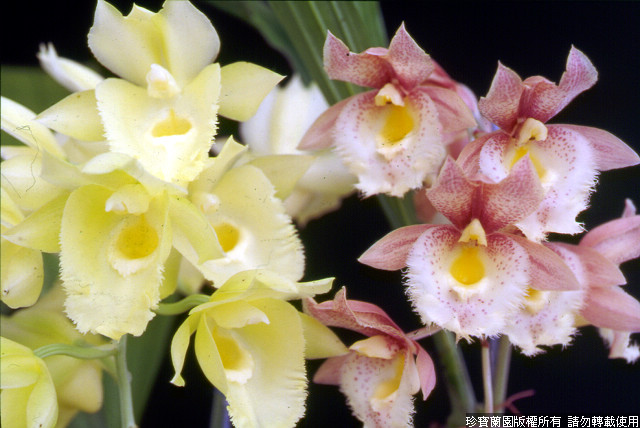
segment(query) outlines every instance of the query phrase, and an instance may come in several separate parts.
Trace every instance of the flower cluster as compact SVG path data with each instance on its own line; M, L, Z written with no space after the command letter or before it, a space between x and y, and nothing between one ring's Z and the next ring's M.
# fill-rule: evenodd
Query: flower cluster
M2 96L2 129L24 145L2 145L2 299L12 314L2 317L2 426L65 427L79 411L98 412L103 402L102 371L108 371L126 391L126 336L143 336L154 316L189 312L174 333L169 351L174 369L173 385L184 386L183 372L192 335L196 359L205 377L226 398L228 415L235 427L293 427L304 416L307 393L306 359L325 359L312 378L318 384L338 385L355 417L368 427L411 427L416 393L426 400L437 383L433 360L418 341L442 329L467 340L505 337L526 355L540 354L545 346L568 345L578 328L587 324L599 327L613 357L635 362L640 353L629 337L640 330L640 303L622 289L626 281L619 264L640 256L640 216L629 199L621 217L587 231L575 245L549 238L586 232L576 216L586 209L600 172L639 164L640 157L616 136L597 128L546 123L597 80L596 69L582 52L572 47L558 85L539 75L523 79L501 63L487 95L479 99L424 52L401 25L387 47L372 47L356 54L329 31L324 46L324 67L329 78L372 88L329 106L315 84L305 86L296 74L281 87L283 76L246 61L223 65L215 62L222 44L208 18L187 1L167 1L157 13L135 5L126 17L105 1L99 0L87 41L92 54L112 75L106 78L78 63L58 56L52 45L42 46L38 56L44 70L72 93L39 114ZM358 261L381 270L404 270L405 292L424 326L406 333L380 306L347 298L344 286L329 300L318 303L315 298L332 290L333 278L306 280L304 247L296 228L339 207L342 199L357 191L363 197L408 198L421 222L394 229L364 252ZM57 254L60 276L45 287L45 254ZM217 135L220 116L238 123L239 137ZM331 328L347 329L365 337L346 346ZM122 398L122 414L131 412Z

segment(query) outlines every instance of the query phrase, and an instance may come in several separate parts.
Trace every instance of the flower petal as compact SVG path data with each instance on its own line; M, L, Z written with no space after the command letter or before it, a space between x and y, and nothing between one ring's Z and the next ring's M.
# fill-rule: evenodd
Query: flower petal
M580 245L592 248L616 264L620 264L628 260L640 257L640 215L634 215L613 220L596 227L583 236Z
M633 332L640 332L640 303L620 287L599 287L589 289L584 307L581 312L582 316L593 325L620 331Z
M54 130L65 135L84 141L102 141L105 133L97 107L97 103L94 89L85 91L73 93L47 109L36 117L37 121Z
M27 307L33 305L38 299L42 289L44 277L42 254L38 251L16 245L2 238L0 255L1 259L1 288L2 294L1 301L11 308Z
M115 74L122 77L139 86L146 86L146 75L152 63L162 64L161 57L163 49L162 42L159 32L151 20L153 13L141 7L134 5L130 14L125 17L113 6L103 0L99 0L96 7L93 25L89 32L88 41L91 51L98 61Z
M37 116L34 112L16 102L4 97L0 97L1 123L1 129L21 142L37 151L43 150L60 159L65 157L64 152L58 144L53 134L48 128L34 120Z
M549 243L546 246L556 252L562 257L562 253L570 252L577 256L584 272L585 281L583 283L582 278L576 278L585 285L591 287L604 287L622 285L626 283L626 279L616 264L606 258L600 253L593 249L583 245L574 245L557 242Z
M426 193L429 200L435 209L441 213L457 227L462 228L466 226L471 220L473 203L473 199L478 185L469 181L460 167L452 158L448 157L441 169L438 177L434 184Z
M221 82L220 105L219 114L236 121L245 121L252 117L256 112L260 104L267 95L284 77L263 67L247 62L237 62L225 66L221 68Z
M521 78L512 70L499 63L498 68L486 97L482 97L478 102L478 107L481 114L506 132L511 132L515 125L518 118L518 109L520 102L520 98L524 88Z
M346 105L350 102L350 97L335 104L322 113L306 132L300 141L297 149L304 150L316 150L328 148L334 143L334 128L337 120Z
M303 416L306 396L306 382L304 356L304 343L302 327L297 311L289 303L274 299L262 299L251 302L269 316L269 324L262 323L249 325L241 329L235 330L253 359L255 366L252 376L245 383L237 382L228 382L229 387L226 395L229 405L230 417L235 426L242 427L257 426L272 427L293 426Z
M543 245L519 236L513 235L508 236L526 250L531 265L530 270L530 281L528 285L532 288L539 290L561 291L565 290L580 290L582 287L570 269L566 264L558 255L548 248Z
M554 116L579 94L593 86L597 80L597 71L587 57L580 51L572 46L566 64L566 69L561 78L560 83L556 86L550 82L535 77L526 79L524 83L527 87L521 102L520 117L529 118L534 118L544 123Z
M304 313L299 313L302 324L305 340L305 359L329 358L347 354L348 350L336 335L327 327L316 319Z
M390 81L393 76L393 71L386 60L376 55L372 55L366 51L359 54L352 53L346 45L329 31L327 31L327 37L323 49L324 67L328 74L330 79L350 82L360 86L375 88L380 88Z
M141 335L154 314L150 310L159 302L159 291L164 262L168 256L171 246L171 236L167 214L166 202L161 199L152 201L149 210L144 216L122 215L105 211L104 207L112 192L101 186L89 185L80 188L72 193L66 204L62 221L60 238L61 250L61 274L68 297L65 303L66 311L81 332L93 331L117 340L123 334Z
M475 127L476 121L471 110L459 95L452 90L431 85L423 85L414 90L424 92L434 101L438 114L439 121L442 126L442 133L449 133L464 130Z
M361 255L358 259L359 262L378 269L391 270L398 270L406 267L406 260L412 246L422 233L428 229L432 225L413 225L397 229L391 232L374 244Z
M39 61L42 68L60 84L72 92L84 91L94 89L97 84L104 79L104 78L93 70L77 62L58 56L56 51L52 43L40 44L40 49L37 55Z
M164 2L162 9L151 20L157 25L162 36L164 60L166 61L166 67L175 78L180 87L184 87L217 57L220 47L220 41L217 33L206 15L201 12L190 2Z
M352 97L339 116L335 129L335 143L336 151L353 174L358 176L359 182L356 186L366 196L380 193L384 193L394 196L401 196L409 190L422 187L423 181L430 176L435 176L445 156L445 152L440 132L441 128L434 103L425 93L416 92L405 98L405 107L390 104L383 106L375 106L375 92L368 92Z
M56 253L60 251L59 238L60 225L64 208L68 194L63 194L44 205L39 209L30 215L17 225L7 230L3 233L3 237L17 245L50 253Z
M455 261L463 254L459 242L460 232L453 227L445 225L430 228L417 240L410 253L407 262L409 268L406 278L407 292L414 308L426 325L433 323L450 330L463 337L498 334L503 327L507 316L521 300L530 281L530 262L524 249L510 236L497 233L487 236L487 247L480 246L475 254L480 264L477 269L478 280L469 284L460 282L452 272Z
M216 231L220 243L227 256L223 258L210 260L198 266L209 280L213 281L216 286L222 284L234 274L240 271L259 268L272 270L293 281L300 280L304 271L304 257L302 244L296 233L290 218L286 215L281 201L276 198L273 186L259 168L249 165L244 165L228 171L219 181L211 193L220 202L205 212L210 223Z
M434 65L429 55L424 52L407 32L403 22L390 42L388 52L384 57L393 68L395 76L404 89L410 90L425 81L431 74L434 70Z
M592 148L595 156L596 167L599 171L603 171L636 165L640 162L640 158L634 150L615 136L606 131L597 128L574 125L562 125L563 128L567 128L580 134L588 141Z

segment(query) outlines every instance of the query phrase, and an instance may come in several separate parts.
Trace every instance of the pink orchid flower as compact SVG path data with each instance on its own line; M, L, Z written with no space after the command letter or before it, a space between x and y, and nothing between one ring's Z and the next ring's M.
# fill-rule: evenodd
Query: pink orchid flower
M580 285L564 262L554 253L542 245L524 238L512 225L536 209L544 195L531 160L526 157L516 163L506 178L498 183L475 182L468 179L460 167L449 157L445 163L435 184L426 192L431 205L452 223L443 225L425 224L404 227L391 232L376 243L360 257L359 262L379 269L396 270L408 267L406 282L409 297L425 325L434 324L452 331L464 338L471 336L492 336L502 332L509 315L522 304L530 290L563 290L580 289Z
M580 93L594 85L597 79L597 71L583 53L572 47L567 60L566 70L557 85L541 76L535 76L522 80L515 72L500 64L487 96L479 100L479 112L501 129L485 135L466 146L459 158L464 170L476 179L495 183L505 178L515 163L526 154L530 155L540 181L545 189L545 197L539 208L529 216L518 223L518 227L532 240L543 240L548 232L567 233L575 234L583 230L574 218L588 205L588 198L594 186L598 172L638 164L640 159L634 151L619 139L606 131L589 127L573 125L544 125Z
M417 342L406 335L383 310L374 304L353 300L347 300L345 287L335 294L334 300L318 303L309 298L304 301L305 311L327 326L344 328L361 333L369 338L357 342L352 345L348 354L327 359L314 375L314 382L324 384L339 385L341 390L346 396L354 415L368 427L406 427L412 425L413 403L412 396L420 390L425 400L435 386L435 371L433 363L429 355Z
M610 358L624 358L629 362L633 362L640 357L640 351L636 345L630 343L630 334L640 332L640 303L620 287L616 286L626 283L623 276L621 283L615 284L597 279L592 280L587 291L586 302L580 313L587 322L600 328L600 333L610 345ZM604 257L611 263L617 266L624 262L640 256L640 215L636 215L635 205L628 199L622 217L603 224L589 231L582 239L579 244L580 248L593 250Z
M389 48L375 47L358 54L350 52L345 44L329 32L324 47L324 66L330 78L376 89L352 96L334 105L318 118L302 139L299 148L307 150L334 147L350 170L360 180L356 187L366 196L381 193L400 197L409 190L420 188L427 177L434 177L446 155L446 145L457 138L457 132L474 127L476 123L472 112L465 102L476 103L470 91L452 80L413 40L402 25L390 42Z

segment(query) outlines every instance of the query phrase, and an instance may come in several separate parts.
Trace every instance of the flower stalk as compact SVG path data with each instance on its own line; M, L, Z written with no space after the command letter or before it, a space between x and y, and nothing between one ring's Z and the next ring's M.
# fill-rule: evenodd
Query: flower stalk
M116 364L117 382L119 395L121 422L121 426L124 428L137 428L134 415L133 403L131 385L131 374L127 367L127 358L126 354L127 344L127 335L123 335L117 345Z

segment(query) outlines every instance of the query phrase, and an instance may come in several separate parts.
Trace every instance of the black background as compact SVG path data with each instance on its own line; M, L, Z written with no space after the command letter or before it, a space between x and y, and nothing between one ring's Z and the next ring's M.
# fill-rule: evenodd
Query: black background
M567 55L572 44L585 53L599 71L599 80L595 87L582 94L550 122L589 125L607 130L640 151L638 131L640 115L640 4L635 2L415 2L383 1L381 5L390 37L402 21L413 38L456 79L466 84L479 96L486 94L499 60L523 77L542 75L557 83L564 69ZM555 349L532 359L514 353L508 394L534 389L535 395L515 403L523 414L638 414L640 407L640 368L620 360L610 360L594 328L583 328L567 350ZM407 331L418 327L419 323L403 295L400 274L382 272L357 264L356 258L389 229L374 199L361 200L354 196L346 200L341 210L312 222L300 232L306 246L308 279L336 276L336 287L347 284L350 298L372 301L380 305ZM35 55L40 42L53 41L60 55L82 61L92 61L85 39L93 18L94 2L14 2L3 4L2 64L36 65ZM211 393L198 368L191 365L185 370L186 388L178 388L167 383L172 374L167 357L141 427L207 426ZM268 46L252 28L200 1L196 5L210 17L223 43L218 61L223 64L239 60L251 61L284 74L291 74L287 62ZM587 229L620 215L625 197L631 197L640 206L640 167L602 173L590 210L580 216ZM335 387L311 385L307 416L299 425L304 427L341 426L359 426L346 409L343 398ZM439 383L427 402L416 400L416 426L424 427L434 422L442 423L448 414L446 392ZM478 343L463 346L478 396L482 398ZM637 260L622 265L629 283L626 290L640 297L640 268ZM138 3L155 11L160 1ZM130 4L118 0L119 9L128 14ZM424 340L426 350L433 350L430 341ZM310 372L318 365L311 362Z

